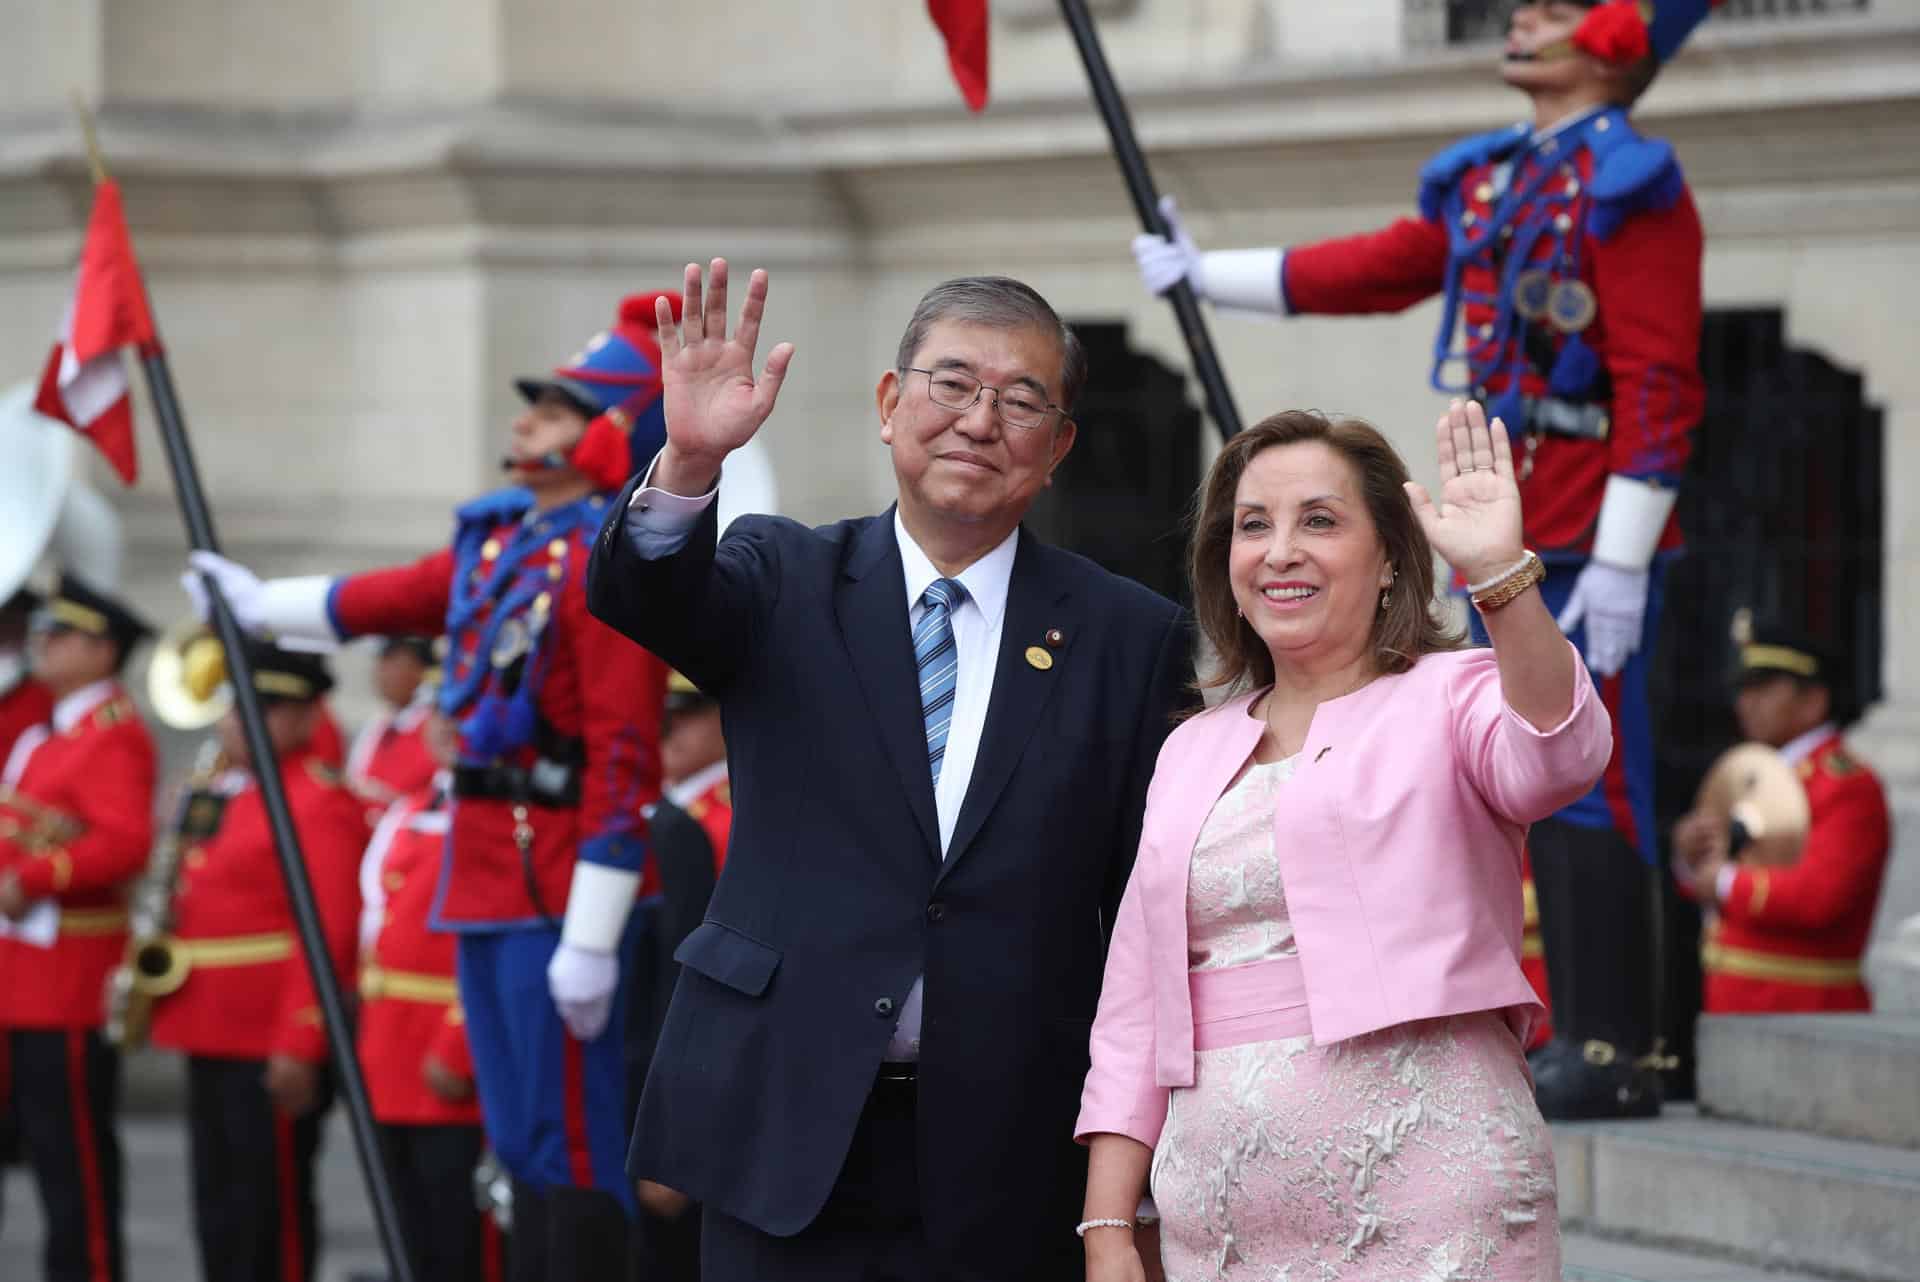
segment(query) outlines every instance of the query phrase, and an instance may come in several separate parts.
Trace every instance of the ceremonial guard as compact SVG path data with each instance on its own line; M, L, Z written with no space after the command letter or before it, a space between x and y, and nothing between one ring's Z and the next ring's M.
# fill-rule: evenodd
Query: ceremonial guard
M30 616L40 603L34 593L22 588L0 607L0 767L4 764L20 734L29 728L46 723L52 713L53 697L46 685L31 673L27 657L27 640Z
M1778 750L1805 788L1808 833L1796 859L1782 866L1762 866L1734 849L1726 819L1696 810L1681 819L1674 831L1674 873L1684 889L1708 907L1713 919L1704 932L1701 955L1706 1013L1865 1012L1872 1003L1860 975L1891 847L1891 819L1879 777L1850 753L1842 734L1860 713L1846 669L1831 652L1800 633L1765 629L1739 648L1734 711L1744 737Z
M389 805L428 786L440 767L426 741L425 725L432 710L435 685L427 679L435 663L433 639L427 637L402 635L383 638L374 669L374 684L385 706L356 736L346 761L347 784L372 807L375 822Z
M187 1055L188 1112L195 1235L206 1282L302 1282L313 1277L318 1244L315 1166L330 1089L325 1030L298 938L264 803L238 716L229 710L218 726L227 769L208 782L207 792L183 808L201 837L184 850L172 901L166 965L149 964L157 980L151 1027L152 1044ZM343 988L351 976L359 906L358 870L367 835L361 804L314 748L320 700L333 683L323 659L255 642L247 650L328 947Z
M670 677L662 739L662 757L667 797L701 826L710 842L715 875L723 867L732 821L732 801L722 720L719 702L704 693L683 675L675 671Z
M1297 247L1199 253L1167 202L1171 239L1142 235L1133 244L1144 282L1157 293L1181 278L1218 305L1291 315L1397 312L1438 293L1444 300L1431 377L1436 390L1481 399L1513 436L1528 543L1549 569L1541 590L1596 675L1617 736L1613 764L1593 793L1533 828L1529 843L1556 1034L1533 1058L1540 1107L1549 1118L1650 1116L1661 1106L1653 1064L1650 867L1654 861L1653 758L1645 682L1661 599L1662 559L1681 545L1672 509L1705 398L1697 357L1702 316L1702 227L1670 144L1639 135L1627 110L1718 0L1558 0L1515 7L1501 77L1530 98L1533 119L1448 146L1421 170L1417 213L1376 232Z
M516 420L502 466L514 483L460 508L452 545L409 565L346 577L260 580L235 563L197 552L192 563L215 576L249 631L320 642L371 634L445 634L449 643L437 708L460 726L448 851L433 908L433 925L457 933L459 987L489 1142L515 1181L510 1266L514 1278L608 1276L623 1267L628 1221L639 1209L622 1164L630 1124L622 1050L625 1002L618 1000L623 936L649 864L644 808L660 796L658 737L667 666L588 614L583 582L592 540L637 451L649 457L664 440L653 294L626 299L615 325L549 377L517 380L527 408Z
M126 1275L122 1231L122 1161L117 1132L120 1056L101 1037L104 980L121 959L127 940L126 890L147 861L157 762L152 740L118 679L132 650L150 630L121 603L68 575L35 618L37 674L54 701L49 718L19 735L0 773L0 1034L11 1062L9 1103L47 1215L42 1275L51 1282L115 1282Z
M454 936L428 927L449 825L448 795L457 732L444 717L430 716L422 727L423 739L445 768L425 786L395 803L383 816L362 860L358 1049L399 1205L402 1229L417 1282L497 1282L504 1270L498 1229L475 1205L471 1182L485 1146L463 1014L456 989Z

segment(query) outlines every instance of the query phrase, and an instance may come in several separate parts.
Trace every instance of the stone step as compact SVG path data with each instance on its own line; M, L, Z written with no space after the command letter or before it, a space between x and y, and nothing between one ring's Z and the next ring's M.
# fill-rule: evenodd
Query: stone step
M1920 1277L1920 1151L1699 1117L1692 1109L1672 1108L1657 1122L1564 1124L1554 1129L1562 1226L1578 1231L1724 1256L1760 1266L1870 1282L1909 1282Z
M1601 1238L1581 1233L1565 1233L1562 1240L1563 1282L1824 1282L1810 1274L1776 1272L1751 1263L1639 1243Z
M1702 1113L1847 1139L1920 1148L1920 1015L1872 1014L1851 1015L1703 1016L1698 1024L1697 1091Z

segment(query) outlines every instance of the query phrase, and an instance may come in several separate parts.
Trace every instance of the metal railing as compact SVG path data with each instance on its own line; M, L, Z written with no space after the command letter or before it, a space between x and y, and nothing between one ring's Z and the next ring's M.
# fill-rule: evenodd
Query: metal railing
M1502 38L1515 0L1406 0L1406 32L1409 47L1424 48L1492 41ZM1711 21L1778 20L1867 12L1872 0L1724 0L1713 16Z

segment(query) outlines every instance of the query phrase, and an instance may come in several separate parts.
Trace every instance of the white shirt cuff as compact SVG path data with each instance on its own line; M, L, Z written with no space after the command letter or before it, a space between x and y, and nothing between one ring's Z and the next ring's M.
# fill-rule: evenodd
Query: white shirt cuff
M703 495L692 497L679 495L650 485L651 477L660 457L656 454L630 501L625 520L625 528L631 546L643 560L660 559L679 551L704 512L716 499L719 484Z
M1729 899L1733 891L1735 879L1740 871L1734 863L1725 863L1717 872L1714 890L1716 902L1724 903Z

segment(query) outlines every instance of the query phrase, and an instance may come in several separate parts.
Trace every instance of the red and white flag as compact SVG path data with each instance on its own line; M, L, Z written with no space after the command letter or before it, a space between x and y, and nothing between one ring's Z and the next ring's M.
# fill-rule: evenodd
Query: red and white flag
M987 0L927 0L928 13L946 40L951 72L969 108L976 113L983 110L988 100L989 78L989 16Z
M93 442L129 486L137 475L129 383L119 350L130 345L147 351L156 345L155 329L124 218L118 186L111 180L97 184L74 293L39 386L34 408L45 415L66 422Z

